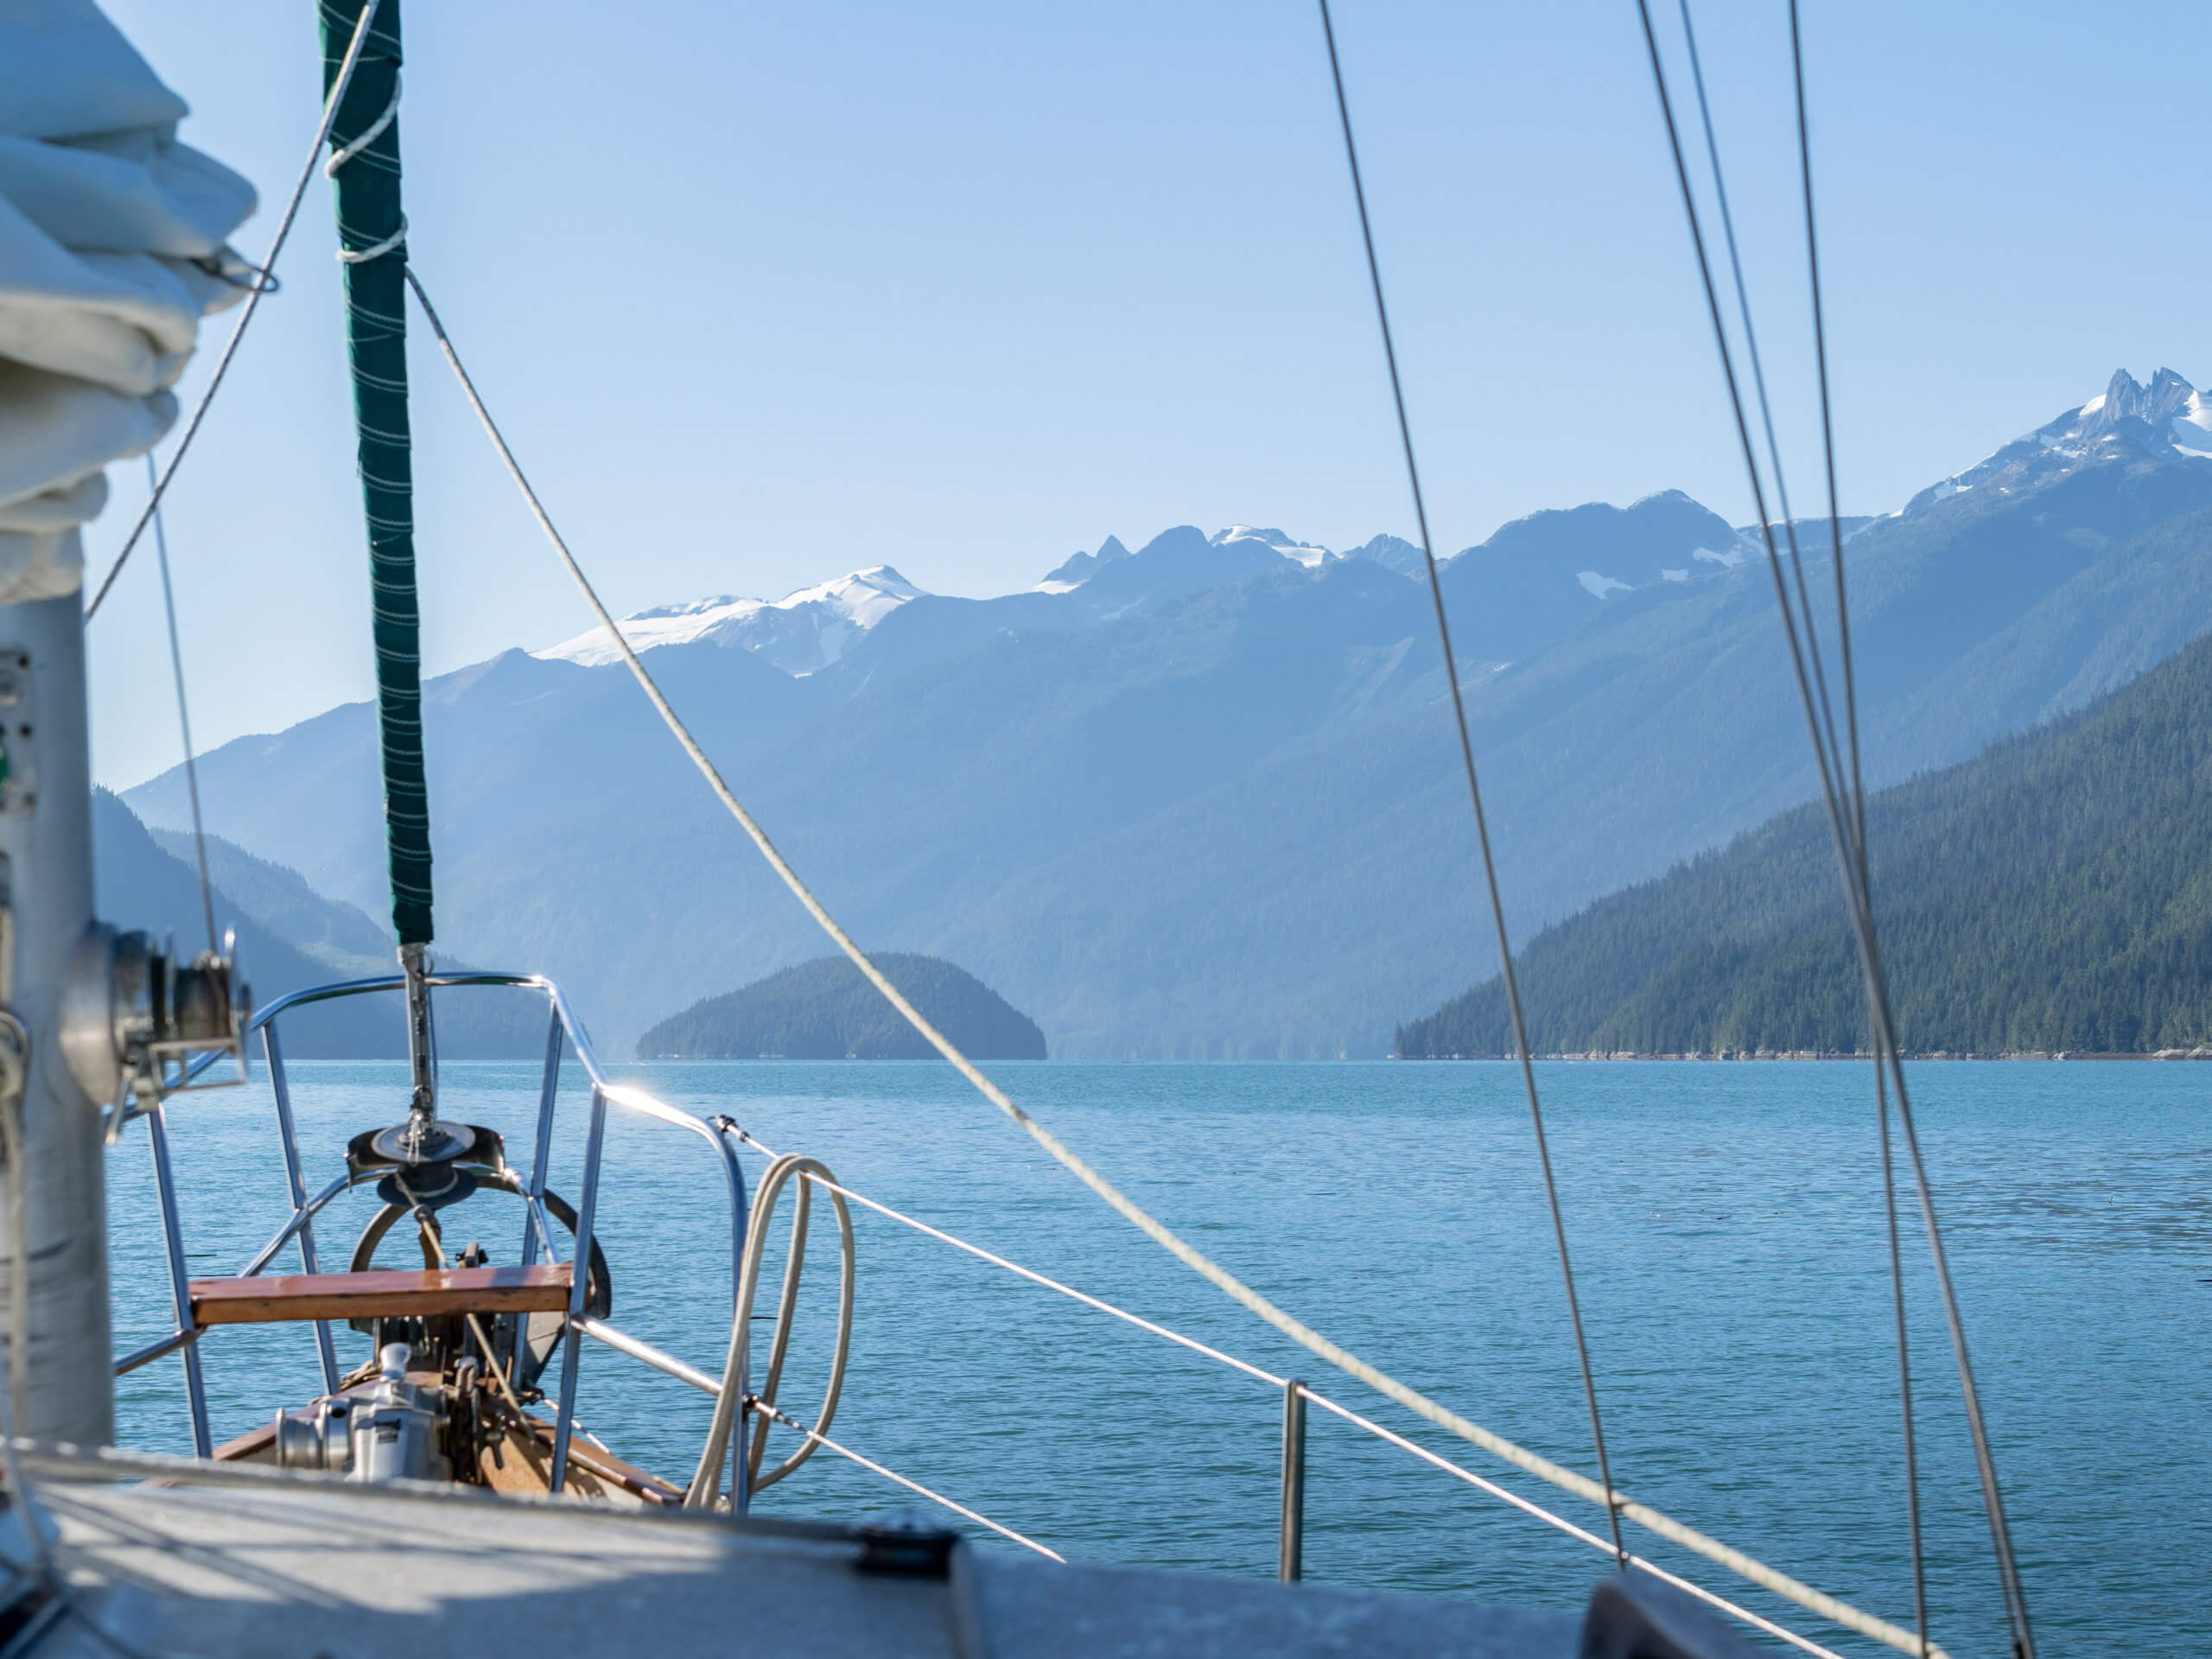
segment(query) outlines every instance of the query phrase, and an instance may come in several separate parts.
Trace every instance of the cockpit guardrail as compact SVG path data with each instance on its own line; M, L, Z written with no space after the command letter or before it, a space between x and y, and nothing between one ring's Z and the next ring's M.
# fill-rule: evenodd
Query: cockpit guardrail
M731 1213L731 1296L734 1319L749 1218L745 1179L734 1145L718 1128L606 1075L585 1028L556 982L542 975L471 972L429 976L433 988L503 988L538 991L547 999L549 1020L532 1155L524 1199L522 1260L559 1261L545 1200L563 1049L573 1051L592 1088L571 1262L590 1260L608 1105L691 1133L710 1146L725 1178ZM296 990L257 1010L246 1030L261 1035L274 1100L277 1135L292 1211L275 1235L241 1270L242 1278L264 1274L288 1244L297 1243L303 1272L319 1272L314 1217L336 1198L378 1173L343 1173L308 1197L276 1020L296 1008L358 995L404 991L405 976L394 974ZM182 1355L195 1454L207 1459L213 1451L200 1343L202 1330L195 1324L164 1111L158 1104L146 1112L175 1320L173 1332L116 1362L118 1376L175 1352ZM696 1384L704 1376L654 1347L584 1313L588 1272L575 1273L561 1338L562 1366L549 1486L556 1495L564 1486L573 1433L581 1338L584 1334L677 1379ZM731 1504L742 1514L750 1501L746 1435L740 1434L731 1445ZM334 1394L340 1378L327 1319L313 1321L325 1390ZM201 1057L186 1076L195 1077L220 1056Z

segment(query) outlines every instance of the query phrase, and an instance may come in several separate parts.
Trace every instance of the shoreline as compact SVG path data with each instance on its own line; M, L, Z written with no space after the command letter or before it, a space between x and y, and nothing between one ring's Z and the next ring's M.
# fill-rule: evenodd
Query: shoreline
M1870 1052L1725 1050L1707 1052L1649 1052L1623 1051L1556 1052L1534 1054L1532 1059L1548 1061L1704 1061L1707 1062L1871 1060ZM2015 1051L1985 1052L1948 1051L1907 1052L1900 1058L1911 1061L2212 1061L2212 1045L2186 1049L2168 1049L2153 1052ZM1508 1053L1455 1054L1408 1057L1395 1054L1385 1057L1393 1061L1407 1059L1440 1061L1513 1060L1518 1057Z

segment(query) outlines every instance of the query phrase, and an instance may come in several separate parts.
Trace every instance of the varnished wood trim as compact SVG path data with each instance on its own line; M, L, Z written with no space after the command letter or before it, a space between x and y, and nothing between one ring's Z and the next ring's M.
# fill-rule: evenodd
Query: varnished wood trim
M572 1279L570 1264L561 1264L265 1276L193 1281L190 1288L194 1322L201 1325L391 1317L426 1317L456 1313L563 1312L568 1307Z

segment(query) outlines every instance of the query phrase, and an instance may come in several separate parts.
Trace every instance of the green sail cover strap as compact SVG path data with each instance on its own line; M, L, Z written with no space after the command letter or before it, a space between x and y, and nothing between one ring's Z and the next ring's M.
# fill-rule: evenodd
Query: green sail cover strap
M380 0L357 67L329 132L334 151L342 151L374 129L374 137L335 168L337 217L345 272L360 474L368 536L381 748L394 926L401 945L426 944L433 938L431 853L422 729L417 601L413 542L411 449L407 395L404 272L406 252L397 105L401 63L400 0ZM365 0L320 0L325 98L356 31Z

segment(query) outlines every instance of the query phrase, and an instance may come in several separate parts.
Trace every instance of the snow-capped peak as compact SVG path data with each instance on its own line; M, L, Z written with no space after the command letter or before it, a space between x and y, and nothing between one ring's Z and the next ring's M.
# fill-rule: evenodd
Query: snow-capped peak
M2212 421L2201 395L2175 371L2161 368L2145 387L2123 370L2116 372L2106 391L2033 435L2044 448L2082 454L2114 434L2127 421L2140 421L2158 438L2177 448L2193 446L2191 454L2212 448Z
M2134 460L2212 459L2212 403L2173 370L2161 368L2145 386L2123 369L2115 372L2105 391L1997 452L1974 467L1941 481L1914 498L1904 510L1910 513L1984 486L1993 486L1997 494L2018 494L2087 465L2120 456Z
M900 606L926 594L887 565L877 565L771 601L723 595L645 609L621 620L624 637L639 651L702 641L748 650L792 675L805 675L836 661L856 637L869 631ZM533 654L594 666L620 661L619 652L603 628L597 628Z

